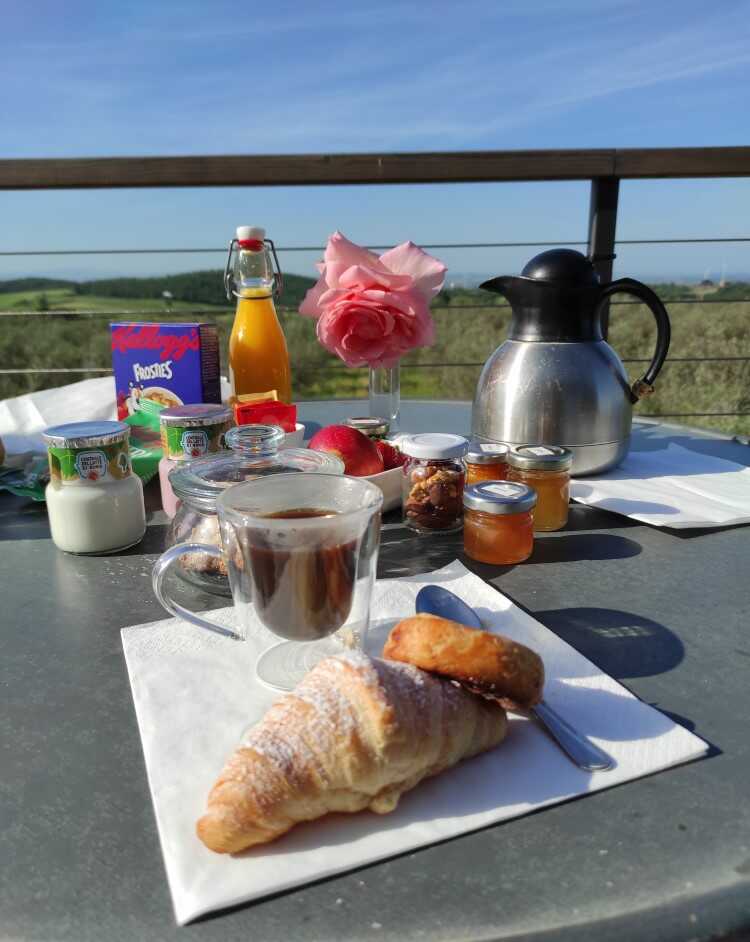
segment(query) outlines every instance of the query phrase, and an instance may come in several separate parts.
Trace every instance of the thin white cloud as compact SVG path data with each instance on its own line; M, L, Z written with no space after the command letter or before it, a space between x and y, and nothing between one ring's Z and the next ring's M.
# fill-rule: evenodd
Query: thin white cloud
M606 3L582 0L567 6L558 29L549 25L558 3L548 0L530 10L521 0L492 4L469 0L461 6L459 22L443 22L455 6L435 0L429 4L382 4L375 8L289 4L229 21L218 15L202 30L195 26L194 5L176 22L155 4L122 35L102 34L72 42L29 39L10 48L0 67L0 88L22 90L33 80L35 107L4 127L5 146L15 150L37 120L61 133L48 136L51 153L58 146L74 153L112 152L144 153L421 148L496 147L504 132L522 127L542 129L551 117L574 112L593 101L664 87L744 70L750 60L750 3L728 3L720 16L701 12L690 1L680 5L682 16L657 25L647 6L619 0ZM242 45L247 24L266 31L264 43ZM290 8L300 8L292 28L285 25ZM477 29L471 19L481 13L484 29ZM301 44L299 33L306 31L312 39Z

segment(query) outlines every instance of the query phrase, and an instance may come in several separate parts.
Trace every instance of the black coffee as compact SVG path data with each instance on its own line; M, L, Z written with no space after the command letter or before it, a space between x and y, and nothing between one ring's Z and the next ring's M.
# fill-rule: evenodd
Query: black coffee
M281 551L270 546L264 530L254 529L246 532L246 545L253 604L260 619L269 630L283 638L299 641L312 641L324 638L343 626L350 614L356 578L357 541L312 548L303 544L295 548L292 536L289 551ZM298 519L336 516L335 512L310 508L298 508L267 515L269 519Z

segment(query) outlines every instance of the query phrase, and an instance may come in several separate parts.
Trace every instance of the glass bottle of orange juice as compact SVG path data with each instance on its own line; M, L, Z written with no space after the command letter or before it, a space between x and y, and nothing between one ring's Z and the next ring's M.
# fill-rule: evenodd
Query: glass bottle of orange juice
M228 299L237 298L235 319L229 342L229 375L231 386L231 403L243 395L275 390L279 400L288 403L292 402L290 365L286 341L274 306L274 296L281 294L282 278L273 242L265 237L265 229L254 226L239 226L236 231L236 238L231 240L225 273L225 284Z

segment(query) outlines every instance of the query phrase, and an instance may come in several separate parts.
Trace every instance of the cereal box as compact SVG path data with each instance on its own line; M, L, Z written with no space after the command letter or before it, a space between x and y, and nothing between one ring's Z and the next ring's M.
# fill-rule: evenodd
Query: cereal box
M216 326L206 323L169 323L122 322L111 324L111 344L118 413L118 418L123 419L140 411L157 412L163 408L186 404L220 402L219 342Z

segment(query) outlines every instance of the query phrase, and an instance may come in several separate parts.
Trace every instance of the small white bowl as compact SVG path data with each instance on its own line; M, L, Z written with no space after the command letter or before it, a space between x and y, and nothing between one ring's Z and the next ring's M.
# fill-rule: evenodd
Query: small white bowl
M366 480L374 484L380 488L384 497L383 512L395 509L401 506L402 500L402 467L397 467L372 475L362 477L361 479Z
M287 432L283 442L280 447L283 449L297 447L302 447L303 443L305 427L303 424L298 422L296 425L294 432Z

